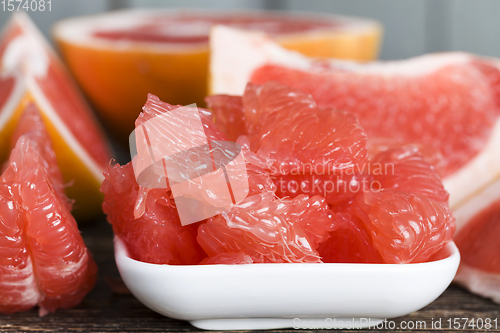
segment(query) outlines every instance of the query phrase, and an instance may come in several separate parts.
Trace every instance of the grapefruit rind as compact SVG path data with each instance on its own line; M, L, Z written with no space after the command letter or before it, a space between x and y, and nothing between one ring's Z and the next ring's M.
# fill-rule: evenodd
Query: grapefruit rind
M468 265L462 261L455 277L454 281L468 289L472 292L481 296L492 299L495 303L500 303L500 277L498 274L486 272Z

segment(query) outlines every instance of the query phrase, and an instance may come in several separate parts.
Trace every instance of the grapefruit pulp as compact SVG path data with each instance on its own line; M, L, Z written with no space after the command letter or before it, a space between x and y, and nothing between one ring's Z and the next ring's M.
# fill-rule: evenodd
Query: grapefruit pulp
M0 40L0 60L1 66L0 97L0 159L5 160L9 154L12 134L22 112L29 103L33 103L37 106L53 145L59 167L63 175L64 182L73 185L66 188L67 195L75 201L75 214L80 218L88 218L98 213L102 197L98 189L103 178L102 173L110 158L107 141L97 123L62 64L37 29L25 14L18 13L13 15Z
M216 23L240 27L246 29L268 31L283 46L312 56L335 57L362 60L370 60L376 57L381 33L381 29L378 23L370 20L329 15L293 15L281 13L257 12L217 12L194 10L184 11L156 10L129 10L65 20L55 26L54 37L71 71L110 129L124 142L133 128L133 123L149 92L171 103L185 105L195 103L203 107L203 99L207 92L208 68L208 36L211 26Z
M319 108L310 96L275 82L269 82L259 86L249 83L239 102L236 96L219 95L208 97L207 102L222 119L232 119L241 124L238 142L242 142L248 136L249 147L257 154L268 161L268 171L278 187L277 195L299 198L305 194L312 195L320 192L335 213L333 224L335 230L330 233L330 239L323 238L319 249L323 260L342 262L399 263L422 262L427 260L452 238L454 230L454 220L448 205L448 196L434 167L427 163L416 146L412 145L381 151L369 160L366 147L366 136L353 115L336 122L329 122L340 112L329 108ZM237 247L229 247L228 252L246 252ZM339 186L343 182L350 183L348 191ZM245 218L222 216L229 220L239 221ZM210 226L210 219L199 231ZM223 239L230 239L229 235L223 233ZM296 190L283 192L282 188ZM316 179L316 184L310 181ZM317 136L320 140L314 141Z
M41 316L59 308L75 307L95 285L97 267L83 241L76 223L69 210L70 205L61 188L62 175L54 164L52 147L44 128L39 112L34 104L30 104L22 115L21 124L32 124L34 128L22 127L17 130L18 138L0 179L0 218L2 222L0 228L0 313L6 313L27 310L38 304Z

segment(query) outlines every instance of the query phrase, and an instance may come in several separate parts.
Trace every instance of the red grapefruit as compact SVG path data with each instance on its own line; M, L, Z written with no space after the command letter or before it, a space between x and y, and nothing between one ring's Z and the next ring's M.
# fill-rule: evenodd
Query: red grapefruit
M36 305L40 306L40 314L43 315L56 309L76 306L95 285L97 268L83 241L74 219L70 213L68 201L62 192L61 174L54 164L54 153L35 105L29 105L23 118L23 125L30 123L32 127L21 126L17 131L18 138L10 157L0 178L0 194L2 198L0 206L0 244L0 313L13 312L26 310Z
M321 262L317 250L318 244L328 238L328 232L334 229L335 227L328 208L323 198L317 196L313 197L299 196L293 199L277 199L272 192L263 192L249 197L222 214L210 219L205 223L200 225L198 232L198 241L210 258L226 253L241 252L251 257L254 263L310 262Z
M53 145L59 167L63 175L64 182L73 184L66 188L67 195L75 201L75 214L80 218L90 217L100 212L101 194L98 190L103 177L102 173L110 158L110 153L106 139L88 107L62 64L36 27L25 14L16 13L8 23L0 40L0 62L1 66L0 93L0 136L2 140L0 147L0 159L5 160L9 154L12 134L22 112L28 103L36 104Z
M312 56L333 57L361 60L370 60L376 57L381 33L380 25L376 21L328 15L308 14L292 15L288 13L248 12L218 12L194 10L155 10L129 10L64 20L54 27L54 37L70 69L105 121L121 139L125 140L133 129L133 122L138 115L148 93L153 93L172 103L185 105L193 103L203 106L203 99L207 92L208 66L209 53L208 46L208 35L212 24L219 23L252 30L268 31L283 46Z

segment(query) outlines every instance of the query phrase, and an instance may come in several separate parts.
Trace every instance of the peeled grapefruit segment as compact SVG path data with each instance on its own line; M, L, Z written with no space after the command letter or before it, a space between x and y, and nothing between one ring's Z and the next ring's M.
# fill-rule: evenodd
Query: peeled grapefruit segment
M370 234L364 226L361 220L351 214L344 211L335 214L335 219L338 229L330 233L330 237L325 242L321 243L318 250L323 262L328 263L382 263L384 262L374 245Z
M18 139L0 179L0 194L2 198L0 206L0 281L0 312L5 313L26 310L38 304L42 315L60 308L68 308L78 305L95 284L97 268L82 239L75 220L70 213L67 200L56 186L61 177L50 158L46 160L45 156L53 156L52 149L44 134L40 132L44 130L39 118L35 116L36 109L28 110L33 126L32 130L19 128L18 133L24 132Z
M98 190L103 177L102 172L109 161L110 155L106 140L97 123L62 64L43 37L27 16L20 13L12 16L0 40L0 69L1 73L0 86L0 136L2 142L0 146L0 158L6 159L10 150L11 136L22 112L28 103L35 103L44 122L53 145L58 164L62 171L64 182L73 185L66 188L67 195L75 201L75 214L82 219L98 213L102 197Z
M242 96L215 95L207 97L207 102L215 115L216 123L223 132L227 133L240 144L248 139L248 147L266 161L265 166L275 182L278 196L295 196L301 194L324 196L329 204L337 204L353 198L356 193L370 185L366 174L362 169L367 168L368 154L366 134L355 117L351 114L317 106L311 96L281 84L270 82L260 86L249 84Z
M107 215L108 221L112 224L115 234L124 241L131 257L140 261L158 264L197 264L206 256L196 241L197 224L182 226L174 203L171 199L171 192L167 189L151 189L143 200L143 212L137 219L134 215L134 209L141 193L141 189L135 179L132 163L122 166L117 164L108 168L104 173L105 177L101 190L105 196L103 210Z
M231 25L246 29L268 31L283 46L312 56L335 57L362 60L370 60L376 57L381 33L380 25L375 21L329 15L293 15L281 13L243 12L176 11L175 10L130 10L65 20L54 26L54 37L69 67L87 95L100 112L101 116L120 139L125 140L133 129L133 122L145 100L146 93L153 93L174 104L188 105L194 102L203 107L203 99L207 91L208 67L208 36L211 26L215 23Z
M357 196L352 206L353 214L363 221L364 226L372 236L373 245L380 254L385 263L401 264L413 262L424 262L441 249L443 245L452 239L455 227L453 217L449 208L436 201L420 195L389 189L365 192Z
M455 53L429 55L397 62L359 64L336 60L319 60L305 57L297 53L286 50L261 33L243 31L218 25L211 32L211 85L213 93L237 95L242 94L248 81L260 84L267 81L278 81L310 94L315 98L319 106L328 106L355 113L371 139L391 138L403 144L413 143L429 145L443 157L438 171L444 178L445 186L450 193L451 207L458 207L500 175L500 164L493 148L498 145L500 136L498 118L500 108L498 95L500 72L487 61L467 54Z
M405 146L381 152L372 158L368 169L372 184L369 189L364 189L347 205L340 206L334 217L339 228L330 233L330 238L320 245L319 251L325 262L404 263L427 261L436 253L452 238L455 227L454 220L447 202L448 195L444 189L440 179L433 167L425 161L421 153L413 146Z
M249 197L229 210L216 217L208 219L206 223L200 225L198 232L198 242L211 258L224 253L241 252L251 257L254 263L310 262L321 262L317 250L318 244L328 238L328 232L334 229L335 227L324 199L318 196L313 197L299 196L291 200L285 199L281 200L276 198L272 192L263 192Z

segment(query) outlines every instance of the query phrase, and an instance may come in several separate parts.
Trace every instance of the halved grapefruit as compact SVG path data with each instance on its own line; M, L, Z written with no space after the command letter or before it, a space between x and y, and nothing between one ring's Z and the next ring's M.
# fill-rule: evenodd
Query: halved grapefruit
M61 190L62 176L54 163L52 145L47 135L36 106L31 103L27 107L22 117L22 124L30 123L33 128L22 127L17 130L18 138L0 179L0 314L28 310L37 304L40 308L40 315L62 308L75 307L95 285L97 268L82 239L75 220L69 210L71 205Z
M133 129L133 122L138 115L148 93L152 93L173 104L187 105L193 103L203 107L203 99L207 92L208 58L208 35L210 27L215 23L231 25L246 29L267 31L283 46L311 56L334 57L359 60L370 60L376 57L381 35L381 27L377 22L370 20L329 15L303 13L294 15L277 12L217 12L194 10L128 10L93 16L69 19L58 23L54 29L54 37L70 69L85 92L111 129L124 141Z
M0 159L5 160L9 155L12 134L26 105L33 102L39 110L53 144L58 164L62 172L64 181L70 185L66 189L67 196L75 200L75 214L80 218L87 218L99 212L102 196L98 190L103 178L102 173L110 158L110 153L106 139L88 107L60 61L26 14L14 14L6 27L0 41Z
M356 114L371 140L389 139L392 143L403 144L413 143L428 146L442 156L438 171L444 179L445 187L450 194L450 206L456 209L500 176L500 156L496 149L500 144L500 71L485 60L468 54L459 53L437 54L396 62L359 64L337 60L318 60L284 49L263 33L249 32L217 25L211 32L211 62L210 66L212 94L242 95L248 80L260 84L267 81L278 81L310 94L314 97L319 106L329 106Z

